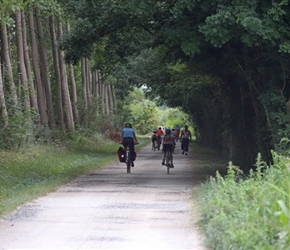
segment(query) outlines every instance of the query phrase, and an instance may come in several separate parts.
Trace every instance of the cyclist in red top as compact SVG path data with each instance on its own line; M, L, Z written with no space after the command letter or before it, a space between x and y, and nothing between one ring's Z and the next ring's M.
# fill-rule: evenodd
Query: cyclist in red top
M164 135L163 131L161 127L159 127L156 133L157 139L158 150L160 150L161 140L162 142L162 136Z
M161 127L159 127L156 133L157 136L161 136L164 135L163 131Z

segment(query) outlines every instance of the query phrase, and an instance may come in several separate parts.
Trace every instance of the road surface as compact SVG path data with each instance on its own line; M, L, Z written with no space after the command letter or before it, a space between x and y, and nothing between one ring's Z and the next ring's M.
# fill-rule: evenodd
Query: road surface
M0 249L185 249L204 250L203 237L195 224L197 220L194 206L195 202L192 195L202 177L194 175L194 151L187 156L181 154L179 142L174 156L175 168L167 174L166 167L161 165L162 155L160 151L151 151L151 146L147 146L137 153L137 159L131 173L127 175L125 164L118 162L81 176L70 183L47 195L22 206L0 222Z

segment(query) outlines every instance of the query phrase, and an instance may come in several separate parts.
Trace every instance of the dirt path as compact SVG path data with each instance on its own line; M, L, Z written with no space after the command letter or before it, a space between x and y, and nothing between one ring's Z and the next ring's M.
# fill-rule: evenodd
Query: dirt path
M24 205L0 222L0 249L134 249L188 249L201 250L205 249L202 245L202 238L195 225L194 201L192 195L199 182L204 177L195 175L191 166L195 155L190 152L188 156L182 155L178 145L175 154L175 167L168 176L165 167L161 165L161 151L152 152L148 145L138 153L136 162L131 174L126 173L125 164L117 163L84 175L67 185L62 187L56 191Z

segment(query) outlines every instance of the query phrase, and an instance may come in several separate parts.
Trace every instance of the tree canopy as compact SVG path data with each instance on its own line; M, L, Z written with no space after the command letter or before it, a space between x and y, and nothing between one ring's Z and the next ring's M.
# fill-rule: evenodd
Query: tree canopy
M281 138L288 135L289 131L287 107L289 95L289 56L290 48L289 3L284 0L278 2L258 0L249 1L173 0L158 1L154 0L87 0L79 1L73 0L66 3L68 12L76 18L73 28L63 36L60 45L66 52L66 60L76 62L83 56L89 56L96 59L96 67L101 67L109 74L116 78L116 88L147 85L148 95L154 97L159 96L161 101L172 107L180 107L186 112L191 115L203 142L226 152L230 159L243 167L245 171L249 170L258 152L261 152L265 160L271 160L270 150L279 144Z

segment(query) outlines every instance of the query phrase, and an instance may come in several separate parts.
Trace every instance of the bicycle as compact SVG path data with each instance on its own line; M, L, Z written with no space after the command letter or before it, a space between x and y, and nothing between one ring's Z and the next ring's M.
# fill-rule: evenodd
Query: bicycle
M126 159L127 173L131 173L131 163L132 165L131 158L130 149L128 145L126 148Z
M126 152L126 161L125 161L127 169L127 173L131 173L131 167L133 167L133 161L131 161L131 155L130 148L128 145L124 148ZM139 143L135 143L135 145L137 144ZM121 142L120 144L122 144Z

